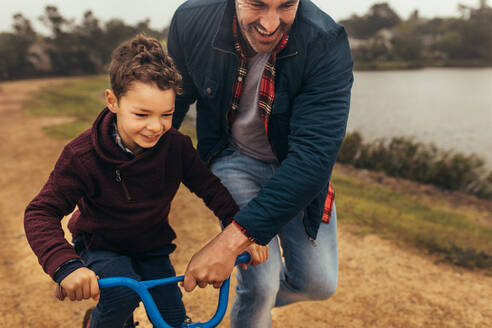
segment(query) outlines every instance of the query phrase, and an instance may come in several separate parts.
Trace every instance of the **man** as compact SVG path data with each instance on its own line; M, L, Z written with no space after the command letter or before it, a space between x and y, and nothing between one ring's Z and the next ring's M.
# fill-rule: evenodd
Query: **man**
M270 258L263 264L238 272L237 294L231 313L231 327L271 327L271 308L298 301L329 298L336 290L338 269L336 231L336 214L333 202L334 194L329 182L333 166L345 133L349 109L353 64L345 30L308 0L189 0L177 10L172 20L168 41L168 50L183 78L183 95L177 97L173 125L179 127L191 103L197 101L197 129L199 153L229 190L241 209L232 223L192 258L187 268L184 286L187 291L210 284L216 287L230 274L236 256L252 243L269 245Z

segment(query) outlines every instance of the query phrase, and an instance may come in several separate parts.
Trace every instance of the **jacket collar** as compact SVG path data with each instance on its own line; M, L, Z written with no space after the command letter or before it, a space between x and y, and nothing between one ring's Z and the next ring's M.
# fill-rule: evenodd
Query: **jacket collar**
M227 0L220 24L219 25L212 44L214 48L220 51L236 55L236 52L234 48L234 40L232 30L233 17L235 13L235 0ZM278 55L277 60L293 56L298 54L298 51L296 43L296 30L297 15L299 15L299 10L298 10L295 21L289 34L289 39L286 46Z

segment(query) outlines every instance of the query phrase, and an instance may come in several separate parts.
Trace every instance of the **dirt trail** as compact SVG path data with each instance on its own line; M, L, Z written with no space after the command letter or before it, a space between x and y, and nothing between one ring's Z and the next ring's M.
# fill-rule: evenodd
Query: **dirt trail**
M392 242L373 236L360 237L350 233L349 228L341 224L339 232L340 264L339 287L335 296L327 301L301 303L273 310L274 327L492 327L492 278L476 272L456 269L446 265L435 265L432 258L420 255L413 250L401 249ZM0 311L0 327L79 327L83 313L93 302L60 302L51 297L53 283L43 272L25 239L23 228L23 212L26 205L41 188L65 142L47 137L42 131L42 125L50 123L53 119L31 117L22 112L22 103L30 93L44 86L63 82L62 78L15 82L1 85L0 96L0 173ZM177 241L178 248L173 257L177 273L181 273L192 254L218 231L214 216L203 206L202 202L186 190L181 189L173 204L171 219L179 237ZM211 287L185 295L188 312L195 319L204 319L215 310L216 292ZM150 327L141 308L136 314L143 322L140 327ZM227 318L220 327L230 327Z

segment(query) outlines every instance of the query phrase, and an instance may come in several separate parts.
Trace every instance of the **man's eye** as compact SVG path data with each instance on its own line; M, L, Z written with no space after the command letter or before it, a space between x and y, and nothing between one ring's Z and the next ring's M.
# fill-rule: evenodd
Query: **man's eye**
M265 5L262 3L257 2L254 2L250 3L251 6L257 8L261 8Z
M297 4L294 2L288 2L290 3L286 3L281 6L282 8L287 9L294 7Z

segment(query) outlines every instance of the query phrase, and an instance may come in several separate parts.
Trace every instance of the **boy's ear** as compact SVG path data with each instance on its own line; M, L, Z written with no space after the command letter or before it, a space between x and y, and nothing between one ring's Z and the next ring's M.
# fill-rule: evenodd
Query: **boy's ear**
M106 105L111 112L116 113L118 102L116 97L111 89L106 89L105 92Z

